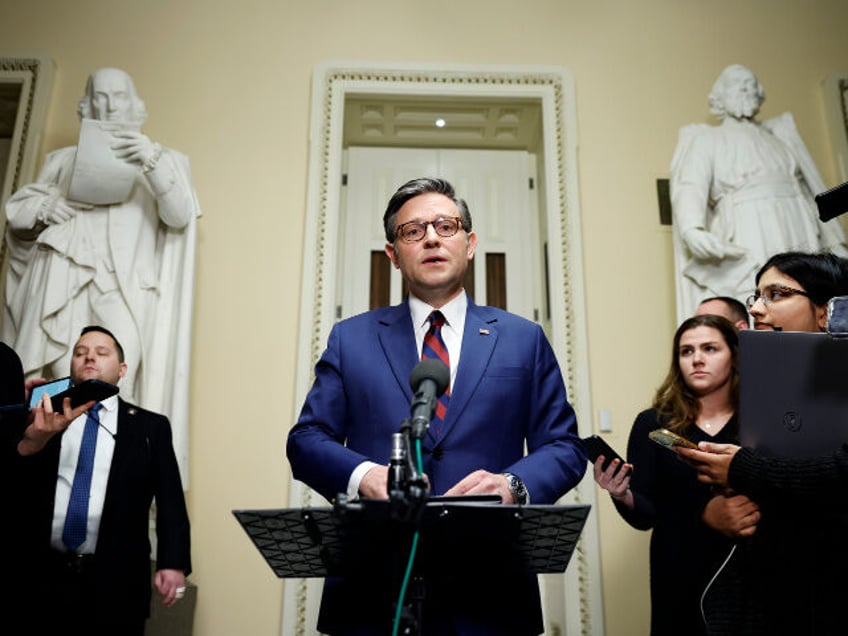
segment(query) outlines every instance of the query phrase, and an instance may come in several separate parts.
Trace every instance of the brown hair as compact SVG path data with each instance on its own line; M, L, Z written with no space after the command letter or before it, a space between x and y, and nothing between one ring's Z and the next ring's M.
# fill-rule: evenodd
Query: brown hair
M720 332L731 353L731 400L735 410L738 406L739 388L738 359L738 334L734 325L724 317L715 315L700 315L685 320L676 331L673 342L671 366L665 379L656 392L652 405L660 417L664 419L664 427L674 432L681 433L698 419L700 412L700 404L698 396L686 383L680 370L679 355L680 340L685 332L701 326L713 328Z

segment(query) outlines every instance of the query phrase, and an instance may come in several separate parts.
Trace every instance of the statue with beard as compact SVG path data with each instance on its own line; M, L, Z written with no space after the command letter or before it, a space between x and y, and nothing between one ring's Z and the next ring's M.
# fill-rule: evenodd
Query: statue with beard
M754 274L769 257L780 252L795 250L809 252L826 250L848 257L843 228L836 219L823 224L818 218L814 195L826 189L789 113L761 122L754 120L765 98L763 87L750 69L740 65L730 65L719 75L709 96L711 111L722 119L721 125L692 124L681 128L677 147L672 160L670 186L672 207L678 322L694 314L700 301L707 297L730 296L743 301L750 294Z

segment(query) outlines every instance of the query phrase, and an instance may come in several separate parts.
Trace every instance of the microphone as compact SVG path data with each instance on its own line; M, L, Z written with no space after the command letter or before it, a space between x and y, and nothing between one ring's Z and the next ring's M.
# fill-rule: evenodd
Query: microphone
M388 492L391 498L396 492L402 494L407 483L406 467L407 455L404 443L404 437L402 433L393 433L391 441L391 448L388 478Z
M422 439L433 416L438 399L447 389L450 383L450 370L444 363L437 359L428 358L423 360L413 369L410 379L411 388L415 393L411 405L411 416L412 436L416 439Z
M820 221L824 222L848 212L848 181L824 192L815 195L814 199L818 208Z

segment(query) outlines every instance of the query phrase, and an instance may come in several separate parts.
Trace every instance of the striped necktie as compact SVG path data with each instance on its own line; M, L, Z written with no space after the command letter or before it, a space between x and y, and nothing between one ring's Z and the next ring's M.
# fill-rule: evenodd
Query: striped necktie
M76 469L71 491L62 538L65 545L70 552L76 552L85 541L87 534L87 524L90 490L98 430L100 426L98 412L103 405L97 403L89 409L81 442Z
M441 334L441 329L445 322L445 318L441 312L437 310L432 312L428 318L430 326L424 338L421 359L437 359L441 361L450 369L450 361L448 352ZM450 396L450 385L439 399L436 407L434 424L436 435L442 431L440 425L444 422L446 411Z

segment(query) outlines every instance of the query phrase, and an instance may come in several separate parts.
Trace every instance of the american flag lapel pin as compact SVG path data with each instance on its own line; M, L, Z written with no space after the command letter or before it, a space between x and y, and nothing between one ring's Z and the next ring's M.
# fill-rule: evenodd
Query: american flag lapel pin
M479 334L482 335L490 335L490 330L485 328L480 328L479 330Z

